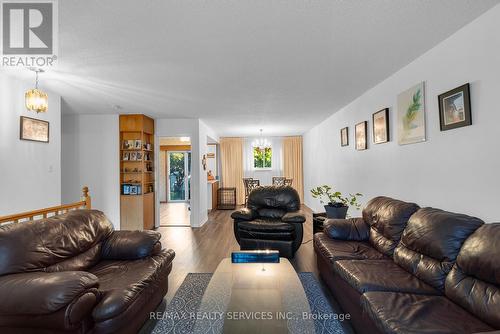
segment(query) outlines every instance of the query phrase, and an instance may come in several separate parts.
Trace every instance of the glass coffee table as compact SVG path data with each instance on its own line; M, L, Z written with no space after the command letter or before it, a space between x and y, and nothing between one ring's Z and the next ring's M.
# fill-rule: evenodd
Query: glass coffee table
M194 333L314 333L314 321L308 317L311 313L309 304L301 282L293 267L286 258L280 258L280 263L231 263L231 259L226 258L219 264L206 289L196 316L194 328Z

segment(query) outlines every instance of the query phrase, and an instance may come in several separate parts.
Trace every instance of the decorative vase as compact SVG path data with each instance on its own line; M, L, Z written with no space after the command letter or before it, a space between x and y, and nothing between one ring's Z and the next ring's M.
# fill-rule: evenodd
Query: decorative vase
M325 205L324 207L328 218L337 219L345 219L347 214L348 208L350 207L346 206L341 206L337 207L332 205Z

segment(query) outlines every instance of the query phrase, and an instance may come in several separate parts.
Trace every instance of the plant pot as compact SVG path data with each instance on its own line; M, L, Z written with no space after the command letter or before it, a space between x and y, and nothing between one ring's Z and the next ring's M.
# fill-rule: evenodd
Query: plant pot
M330 205L325 205L324 207L328 218L337 219L345 219L347 214L348 208L350 207L346 206L342 206L338 207Z

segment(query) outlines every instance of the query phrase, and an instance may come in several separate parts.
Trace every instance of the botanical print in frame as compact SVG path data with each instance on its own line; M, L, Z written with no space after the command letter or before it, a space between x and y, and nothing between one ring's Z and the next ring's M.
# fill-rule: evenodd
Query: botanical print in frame
M49 122L41 120L31 118L22 116L20 118L20 139L23 140L34 141L48 143L49 141Z
M341 129L341 145L342 147L350 145L349 144L348 131L348 127L345 127Z
M389 109L385 108L377 112L372 115L373 131L373 142L376 144L385 143L389 141Z
M398 119L398 143L401 145L416 143L426 141L425 110L425 100L424 81L399 94L397 99Z
M463 85L438 96L440 119L440 127L441 131L444 131L460 127L467 126L472 124L471 114L470 91L469 82L468 84Z
M367 148L367 122L365 121L355 125L355 140L356 150L366 150Z

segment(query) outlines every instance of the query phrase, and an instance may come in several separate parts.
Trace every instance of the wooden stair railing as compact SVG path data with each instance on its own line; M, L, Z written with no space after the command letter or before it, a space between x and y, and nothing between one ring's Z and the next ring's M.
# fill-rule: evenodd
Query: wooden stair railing
M71 210L80 209L91 209L91 198L89 194L89 190L87 186L82 188L83 195L81 201L69 204L57 206L36 210L15 214L4 216L0 216L0 225L6 223L17 223L25 221L30 221L36 219L40 219L49 217L54 216L65 213Z

